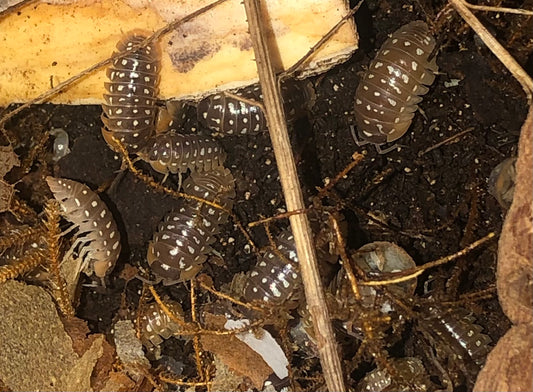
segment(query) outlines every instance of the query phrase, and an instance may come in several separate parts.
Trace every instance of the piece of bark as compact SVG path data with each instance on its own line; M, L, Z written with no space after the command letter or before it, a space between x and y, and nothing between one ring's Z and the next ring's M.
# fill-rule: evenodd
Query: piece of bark
M532 209L533 201L532 193L533 185L533 108L532 106L522 128L519 146L519 153L516 165L516 182L513 202L506 216L499 242L497 276L497 284L499 299L504 312L514 324L533 322L533 241L532 235L533 231L533 213Z
M533 105L522 127L519 145L519 153L516 165L516 180L514 198L505 220L499 242L497 276L497 285L499 300L504 312L515 325L501 338L488 356L485 366L479 374L473 391L533 391L533 257L533 214L532 209L533 167L531 163L533 159Z
M209 4L215 0L102 0L98 2L80 0L76 1L54 1L54 5L41 2L20 8L17 12L0 19L0 39L2 43L0 54L0 107L15 102L26 102L93 65L110 57L118 41L132 30L152 32ZM196 98L219 89L240 87L257 81L257 73L244 10L240 0L228 0L220 5L164 36L160 41L163 51L160 90L160 98ZM299 59L332 27L349 11L345 0L271 0L266 3L271 27L282 65L286 69ZM307 68L314 73L319 73L348 58L357 47L357 34L351 20L320 50L311 59ZM50 102L73 104L101 104L104 91L105 69L101 68L52 98Z
M497 345L488 356L486 364L479 374L473 392L492 391L506 392L529 391L533 390L532 366L533 360L533 326L530 324L514 326L499 340Z

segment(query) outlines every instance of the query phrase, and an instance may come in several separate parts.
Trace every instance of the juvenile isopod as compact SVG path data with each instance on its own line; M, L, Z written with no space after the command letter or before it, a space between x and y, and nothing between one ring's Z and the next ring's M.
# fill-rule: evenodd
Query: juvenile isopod
M214 138L192 134L181 134L171 130L171 131L157 135L151 139L145 149L139 153L139 156L150 164L155 171L162 173L184 173L189 169L193 171L208 171L223 165L226 157L225 153Z
M382 46L357 87L355 98L355 117L359 144L368 143L379 145L396 140L405 134L409 127L423 95L429 91L428 86L433 83L438 69L434 58L429 58L436 45L435 39L431 36L427 25L422 21L414 21L398 29Z

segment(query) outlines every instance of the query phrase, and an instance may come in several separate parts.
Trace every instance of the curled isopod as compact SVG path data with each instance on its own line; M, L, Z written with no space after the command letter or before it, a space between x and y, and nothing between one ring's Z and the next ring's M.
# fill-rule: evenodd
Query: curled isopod
M150 164L153 169L161 173L184 173L189 169L195 171L209 171L215 168L223 165L226 157L225 153L219 145L213 138L194 134L181 134L174 131L169 132L157 135L150 140L147 146L143 151L139 152L139 156Z
M103 123L102 134L107 143L114 149L113 136L126 146L127 150L131 152L136 152L144 146L155 131L156 107L156 101L158 90L160 63L160 55L158 47L154 42L138 49L132 49L146 39L145 35L135 32L130 34L116 45L119 52L128 51L125 55L114 60L112 65L106 70L110 82L104 84L108 94L104 94L105 103L102 107L104 112L101 117Z
M423 95L429 91L428 86L433 83L438 69L434 58L429 58L436 45L435 39L431 36L428 26L422 21L414 21L402 27L393 33L390 38L385 41L360 82L357 88L355 96L355 116L358 136L362 143L372 143L378 145L394 141L404 135L409 127Z
M140 324L139 328L141 341L144 346L151 350L156 348L165 340L179 333L182 328L179 324L172 320L168 314L156 303L152 303L145 306L139 316ZM172 314L176 317L182 319L184 313L180 304L174 300L165 299L164 303Z
M365 273L368 279L384 279L388 274L404 271L416 267L415 263L408 253L404 249L393 243L384 241L378 241L364 245L351 255L351 263ZM360 302L364 307L371 308L378 306L383 313L389 313L395 308L389 299L379 297L378 293L374 287L359 285L359 292L361 297ZM337 276L331 284L330 289L338 300L346 306L349 307L355 300L350 283L343 269L341 269ZM392 294L400 298L405 298L413 295L418 281L414 278L404 282L387 285L387 290Z
M119 231L112 215L108 208L95 192L85 185L75 181L61 178L47 177L46 180L55 198L60 204L63 216L77 227L74 241L67 254L71 254L75 251L79 252L77 258L82 261L82 271L89 276L94 273L97 277L102 278L112 270L119 256L121 248Z
M179 206L168 214L160 224L149 245L147 259L153 273L167 285L191 279L199 272L211 249L210 245L214 240L214 234L218 233L219 228L228 218L228 211L231 211L235 194L233 177L228 169L220 167L214 170L206 172L193 172L183 183L183 192L211 202L217 203L223 210L201 202L192 200L182 200Z

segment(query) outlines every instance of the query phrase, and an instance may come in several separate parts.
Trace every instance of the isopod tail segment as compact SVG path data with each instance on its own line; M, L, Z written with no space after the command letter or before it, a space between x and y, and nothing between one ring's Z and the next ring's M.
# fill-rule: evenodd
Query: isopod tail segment
M135 30L131 32L117 44L118 53L126 52L123 56L116 58L107 70L108 81L105 85L107 92L104 96L105 103L102 105L103 113L101 117L103 123L102 134L109 146L116 150L112 137L119 139L126 147L128 152L135 153L144 146L155 131L156 111L156 102L158 91L160 64L160 51L156 43L152 42L142 47L138 47L147 37L146 33Z
M422 21L415 21L403 26L392 34L390 38L386 40L369 66L357 88L355 96L355 118L359 140L377 145L393 142L403 136L408 130L423 95L429 91L429 86L435 81L435 75L438 70L435 57L429 59L436 46L436 41L430 33L427 24Z

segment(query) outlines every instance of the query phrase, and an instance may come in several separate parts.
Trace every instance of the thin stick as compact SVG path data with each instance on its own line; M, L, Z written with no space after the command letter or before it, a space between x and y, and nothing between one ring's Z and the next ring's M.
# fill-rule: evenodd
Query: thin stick
M323 187L318 189L318 197L321 197L332 188L343 178L356 166L364 159L364 155L356 152L352 156L352 160L341 172L336 175L336 177Z
M268 36L263 25L264 21L258 0L243 0L248 21L251 38L257 64L259 78L263 94L269 131L272 142L284 195L288 211L300 210L305 208L303 197L297 174L295 161L291 149L279 88L271 62L271 58L264 37ZM305 292L306 299L316 332L321 363L327 385L330 391L346 391L341 365L326 303L317 264L317 260L308 219L303 213L289 217L294 236Z
M518 9L503 7L490 6L480 5L475 5L465 2L464 3L468 8L476 10L491 12L498 12L515 14L522 15L533 16L533 11L529 10L522 9Z
M152 35L144 40L144 41L95 64L76 75L68 79L51 89L44 92L35 98L6 114L0 121L0 129L3 129L4 124L15 115L33 104L38 104L43 102L47 99L59 94L62 90L98 69L111 63L116 59L125 55L130 52L147 45L151 42L157 40L162 36L173 30L179 26L191 20L228 0L218 0L178 20L172 22L157 31Z
M531 78L510 54L488 31L470 10L464 1L465 0L449 0L450 3L483 41L493 53L503 64L521 85L526 94L529 106L532 102L533 86L533 81Z
M443 145L448 143L456 139L457 139L465 134L470 132L476 128L474 127L470 127L465 130L446 139L430 147L425 150L418 153L418 157L421 157L431 151L438 148Z

